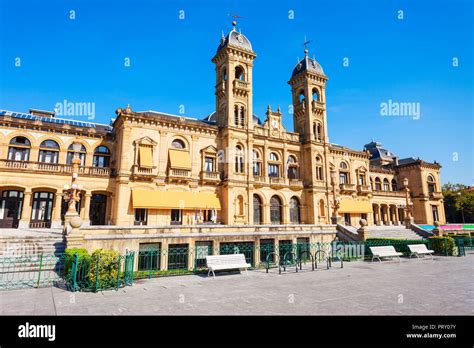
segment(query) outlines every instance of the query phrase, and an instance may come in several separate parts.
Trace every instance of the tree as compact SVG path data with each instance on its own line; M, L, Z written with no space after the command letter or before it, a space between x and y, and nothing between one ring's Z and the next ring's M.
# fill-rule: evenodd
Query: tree
M444 203L446 218L448 222L467 222L474 222L474 191L468 190L468 186L461 184L454 184L448 183L443 186L442 190L444 198Z

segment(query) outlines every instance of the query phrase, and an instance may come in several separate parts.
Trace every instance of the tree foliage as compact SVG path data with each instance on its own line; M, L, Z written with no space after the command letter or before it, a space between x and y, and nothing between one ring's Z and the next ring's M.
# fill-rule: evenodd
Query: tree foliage
M468 186L461 184L456 184L446 183L442 188L444 199L444 204L447 222L452 223L458 222L459 223L465 222L467 223L474 222L474 190L468 190Z

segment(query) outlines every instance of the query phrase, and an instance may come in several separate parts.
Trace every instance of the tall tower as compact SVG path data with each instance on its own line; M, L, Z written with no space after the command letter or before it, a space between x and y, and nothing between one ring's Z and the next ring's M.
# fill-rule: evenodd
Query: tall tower
M223 211L222 219L224 223L243 224L249 223L248 219L252 208L252 192L249 183L253 162L249 160L253 141L254 124L252 108L252 77L253 61L256 57L250 42L241 32L236 30L236 24L234 20L232 29L227 36L223 35L216 53L212 60L216 68L216 85L215 89L216 101L216 120L219 127L219 134L217 142L218 149L225 152L224 161L220 160L219 167L223 177L220 194L221 204Z
M315 60L308 57L308 50L304 49L305 57L295 66L289 83L291 87L292 95L294 126L294 131L300 134L301 141L306 142L329 143L327 130L326 115L326 101L325 90L327 78L320 64Z
M305 182L305 193L308 210L308 219L310 223L327 223L329 200L329 165L328 161L329 145L326 117L326 98L325 91L327 78L320 64L314 59L308 58L308 51L305 47L303 59L297 63L288 82L291 87L294 124L294 131L300 134L301 148L301 155L303 162L303 167L301 172Z
M244 129L253 129L252 115L252 75L253 61L256 57L250 42L241 32L236 30L236 21L232 22L233 28L227 36L223 34L218 48L216 53L212 60L216 67L216 84L215 88L216 102L217 124L220 127L230 127Z

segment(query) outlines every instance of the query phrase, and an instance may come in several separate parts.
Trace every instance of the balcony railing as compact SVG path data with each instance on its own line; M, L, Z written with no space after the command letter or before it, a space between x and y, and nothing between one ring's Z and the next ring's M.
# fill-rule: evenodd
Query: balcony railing
M321 103L323 102L313 100L312 103L312 110L315 111L320 110L324 110L324 103Z
M213 182L219 182L220 180L220 174L219 172L207 171L201 171L200 176L202 181Z
M289 181L290 188L291 187L302 188L303 186L303 180L301 179L290 178Z
M254 181L255 183L259 183L263 184L266 183L266 177L264 176L254 176Z
M137 165L134 165L133 168L133 175L137 177L151 177L156 176L154 172L154 169L157 167L145 167Z
M429 196L431 200L436 200L443 199L443 195L442 192L430 192Z
M168 176L169 178L186 179L190 178L191 174L191 172L190 170L182 169L174 169L170 168L168 174Z
M249 91L250 89L250 84L249 82L236 79L236 80L233 81L233 86L234 90L238 90Z
M356 186L353 184L340 184L339 186L341 191L346 192L355 192L356 190Z
M358 185L357 188L358 193L361 194L367 194L371 192L371 189L369 185Z
M374 190L373 193L374 196L378 196L395 197L405 197L405 192L403 191L390 191Z
M269 178L270 182L270 185L275 186L281 186L286 184L285 182L285 178L279 177L271 177Z
M4 160L0 160L0 168L9 170L10 171L19 171L36 172L41 173L41 172L58 174L61 175L71 175L73 170L72 165L26 161ZM99 176L108 177L115 174L115 170L111 168L93 167L83 166L79 166L79 175L94 176Z

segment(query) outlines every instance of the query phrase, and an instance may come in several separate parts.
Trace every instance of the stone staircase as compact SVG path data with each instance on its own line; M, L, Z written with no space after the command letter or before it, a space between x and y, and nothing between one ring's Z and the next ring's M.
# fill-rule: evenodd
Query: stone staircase
M0 258L11 257L36 257L42 255L59 255L63 253L66 247L66 243L61 231L51 230L22 230L18 229L14 230L8 230L2 229L0 232Z
M384 238L397 239L414 240L418 240L422 239L422 237L410 229L406 229L405 226L368 226L368 230L369 238Z

